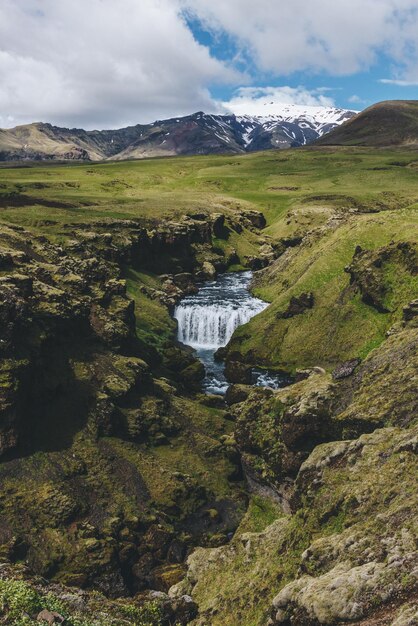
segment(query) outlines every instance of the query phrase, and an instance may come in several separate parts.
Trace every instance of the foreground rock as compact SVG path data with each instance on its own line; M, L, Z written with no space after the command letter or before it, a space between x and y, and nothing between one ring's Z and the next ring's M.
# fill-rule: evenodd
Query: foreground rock
M237 623L276 626L314 626L352 623L370 626L414 624L418 591L418 529L415 522L418 505L416 478L418 471L418 396L416 392L416 352L417 330L412 323L399 328L349 375L338 379L315 369L307 378L283 390L254 390L244 394L246 388L237 386L231 396L234 401L231 408L236 417L235 440L241 452L249 487L255 493L254 498L266 497L280 504L282 514L260 532L248 532L246 519L230 544L213 550L198 549L188 559L188 572L185 580L170 590L171 597L189 592L199 605L199 615L195 625L233 625Z

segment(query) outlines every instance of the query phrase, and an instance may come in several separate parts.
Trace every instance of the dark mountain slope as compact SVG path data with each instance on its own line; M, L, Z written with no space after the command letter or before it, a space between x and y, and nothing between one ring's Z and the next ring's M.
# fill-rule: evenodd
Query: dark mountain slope
M57 160L96 161L110 159L115 160L164 156L232 153L236 154L263 149L296 147L308 144L353 116L356 112L324 107L299 107L295 105L279 105L275 109L275 113L259 116L212 115L199 112L188 116L156 121L150 124L138 125L117 130L90 131L62 128L43 123L37 123L0 130L0 161L31 160Z
M414 147L418 146L418 101L400 101L386 101L373 105L341 126L335 128L328 134L320 138L316 143L320 145L358 145L382 147L387 146L393 146Z

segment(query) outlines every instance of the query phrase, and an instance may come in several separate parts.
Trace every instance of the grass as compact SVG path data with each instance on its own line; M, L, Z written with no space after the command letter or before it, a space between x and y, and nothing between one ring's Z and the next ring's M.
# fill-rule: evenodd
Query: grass
M273 500L265 497L253 494L250 499L249 505L245 515L237 531L237 535L241 535L245 533L259 533L263 531L277 519L283 516L283 513L280 505Z
M128 295L135 300L136 320L136 331L138 338L148 345L150 345L159 351L162 351L169 341L173 339L176 328L176 324L170 316L166 307L162 306L158 300L153 300L143 293L140 289L141 284L146 286L144 287L158 290L161 289L161 284L158 278L149 273L139 272L129 268L126 274Z
M89 616L85 618L86 611L81 612L72 610L57 596L52 593L35 588L31 583L23 580L8 578L2 578L0 582L0 622L12 626L35 626L40 623L36 618L39 613L44 610L58 613L65 618L65 623L69 626L105 626L105 624L117 624L125 623L134 626L157 626L161 621L162 614L161 609L155 602L147 602L141 607L126 603L112 603L108 602L98 594L96 600L98 610L92 612L93 607L89 607ZM102 612L104 607L108 608L108 613Z
M398 167L390 163L410 157L410 153L393 150L311 148L276 152L257 153L240 156L217 156L185 157L84 165L45 165L26 168L0 168L0 175L2 216L4 220L49 230L66 222L82 222L107 217L113 218L142 217L148 219L159 219L164 216L178 216L190 210L237 210L250 207L263 210L269 222L269 234L280 235L283 231L281 219L289 209L300 209L303 205L313 211L330 207L344 207L354 202L369 209L379 204L390 206L393 201L406 207L418 202L417 172L414 168ZM28 196L29 205L16 208L7 205L5 195L11 193ZM61 202L67 206L58 208L42 206L39 201ZM44 225L44 219L57 221L57 225ZM38 202L30 203L30 198L37 198Z
M413 241L418 224L418 168L410 166L412 155L408 150L356 148L312 148L263 152L245 155L184 157L82 165L44 165L26 168L0 168L0 208L2 221L25 226L59 240L70 235L63 227L65 223L84 223L105 218L140 218L146 223L155 224L164 217L174 218L196 211L232 213L248 209L262 210L269 223L262 235L275 240L309 234L303 245L288 252L285 263L278 263L255 285L256 294L274 304L238 332L234 348L266 365L290 368L317 365L329 367L346 358L363 357L382 341L388 328L399 317L402 306L416 288L416 281L409 275L401 275L397 266L387 273L389 307L393 315L381 315L349 291L349 278L343 269L350 263L357 245L370 250L392 241ZM144 296L138 288L139 281L158 289L158 279L128 270L128 290L137 303L139 338L160 350L173 330L172 322L160 306ZM213 242L228 253L237 249L242 263L246 256L256 256L263 237L246 229L242 234L231 232L228 239ZM291 297L307 291L315 293L315 307L305 315L277 323L276 313L286 308ZM24 206L12 206L6 195L17 194L29 203Z

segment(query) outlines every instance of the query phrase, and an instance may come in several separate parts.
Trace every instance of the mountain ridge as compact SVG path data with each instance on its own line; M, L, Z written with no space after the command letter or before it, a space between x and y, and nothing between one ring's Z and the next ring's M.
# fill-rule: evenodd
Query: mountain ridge
M413 147L418 147L418 100L391 100L377 103L366 109L354 118L350 119L343 128L334 128L327 137L321 137L318 141L318 145L334 145L388 147L394 146Z
M98 161L165 156L232 153L236 154L266 149L297 147L311 143L354 116L357 112L330 107L303 107L295 105L284 105L268 115L227 115L207 114L201 111L187 116L158 120L150 124L139 124L115 130L91 130L62 128L45 122L37 122L8 129L0 129L0 161L43 160Z

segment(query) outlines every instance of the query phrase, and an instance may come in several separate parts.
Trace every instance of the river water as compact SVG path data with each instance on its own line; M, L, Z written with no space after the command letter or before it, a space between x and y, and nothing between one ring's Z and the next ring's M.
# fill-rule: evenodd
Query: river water
M224 374L224 364L214 359L215 352L228 343L235 329L244 324L267 307L268 303L252 296L249 290L252 275L251 271L220 274L216 280L203 283L196 294L185 297L175 308L174 317L178 323L178 340L182 343L195 348L198 358L204 363L206 374L203 384L203 389L208 393L223 395L229 386ZM284 379L264 371L255 369L253 373L253 384L261 386L269 386L277 388L286 384Z

